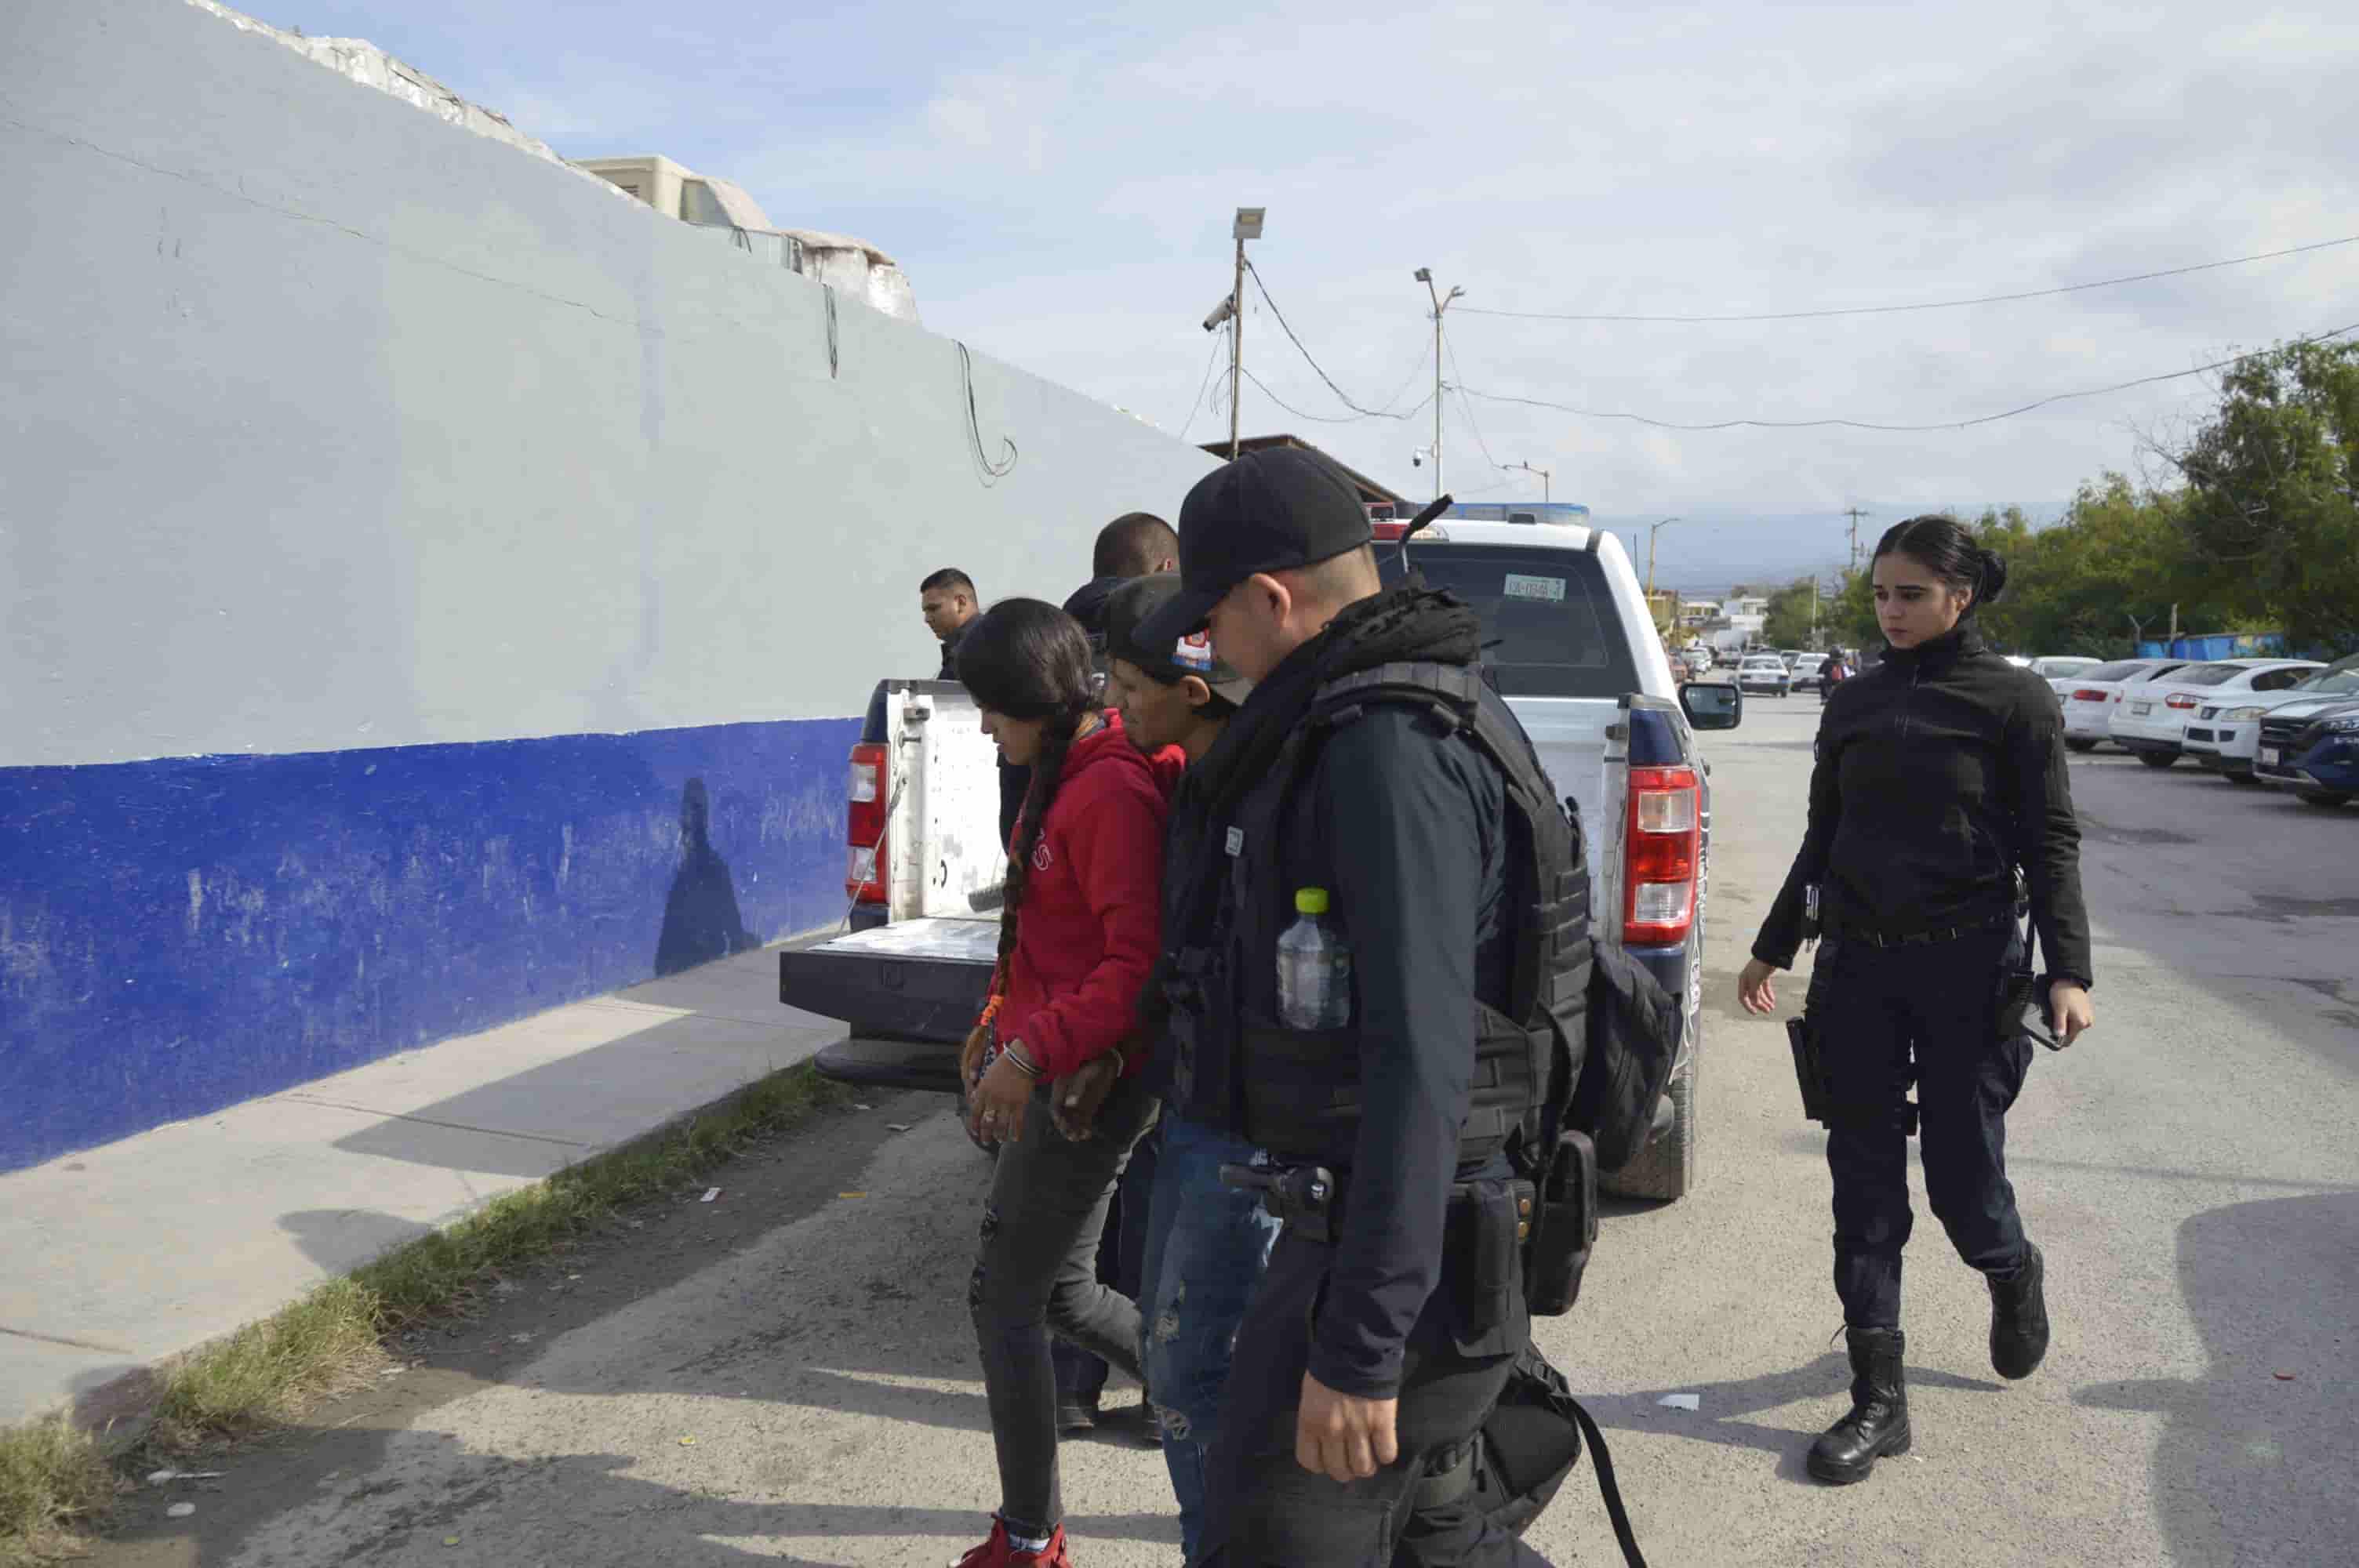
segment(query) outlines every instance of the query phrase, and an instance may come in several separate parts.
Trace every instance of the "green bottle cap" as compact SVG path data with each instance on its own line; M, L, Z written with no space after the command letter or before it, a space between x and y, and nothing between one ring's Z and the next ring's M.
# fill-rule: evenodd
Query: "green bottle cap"
M1328 912L1330 905L1329 892L1323 888L1308 887L1298 890L1295 895L1295 906L1299 914L1321 915Z

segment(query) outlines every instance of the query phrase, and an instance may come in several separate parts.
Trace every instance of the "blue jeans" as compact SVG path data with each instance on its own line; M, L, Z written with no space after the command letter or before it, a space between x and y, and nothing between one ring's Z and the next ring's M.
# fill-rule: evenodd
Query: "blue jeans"
M1139 1295L1146 1382L1161 1415L1164 1454L1181 1517L1183 1551L1193 1562L1203 1521L1206 1467L1236 1335L1280 1227L1253 1192L1227 1188L1218 1179L1221 1164L1266 1163L1266 1157L1244 1141L1166 1112L1150 1205Z

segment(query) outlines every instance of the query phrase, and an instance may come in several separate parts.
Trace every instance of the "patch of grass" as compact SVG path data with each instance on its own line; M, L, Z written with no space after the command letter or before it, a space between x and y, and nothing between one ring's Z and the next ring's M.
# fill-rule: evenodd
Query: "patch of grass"
M755 1138L788 1129L816 1111L851 1103L852 1091L820 1076L807 1065L770 1076L712 1113L555 1173L542 1182L500 1197L463 1221L397 1249L350 1278L373 1295L378 1332L453 1307L495 1270L543 1257L603 1222L620 1206L661 1194L724 1162Z
M70 1550L76 1530L103 1516L117 1489L117 1481L96 1438L60 1416L0 1430L0 1564L27 1564L46 1561L53 1551Z
M848 1104L853 1093L803 1065L770 1075L712 1111L506 1194L453 1226L400 1247L349 1276L329 1281L271 1316L159 1368L158 1396L144 1452L179 1452L209 1440L249 1434L290 1420L319 1397L361 1381L383 1364L382 1336L420 1318L458 1309L498 1271L539 1259L603 1225L620 1206L666 1193L728 1161L753 1140L789 1129L818 1111ZM99 1442L60 1418L0 1430L0 1564L42 1561L38 1553L69 1541L75 1524L95 1519L118 1485Z
M183 1451L207 1439L245 1434L290 1418L319 1396L356 1384L384 1362L377 1297L367 1288L350 1277L329 1281L273 1315L160 1368L149 1444L159 1451Z

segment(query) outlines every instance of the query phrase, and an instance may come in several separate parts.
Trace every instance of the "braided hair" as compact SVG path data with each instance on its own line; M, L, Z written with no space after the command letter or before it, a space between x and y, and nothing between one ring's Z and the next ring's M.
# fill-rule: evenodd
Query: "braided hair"
M1047 817L1063 780L1065 763L1081 727L1096 705L1088 637L1078 620L1041 600L1005 599L970 624L955 653L959 677L981 708L1015 719L1047 720L1009 853L1005 881L994 992L1003 989L1016 940L1020 910Z

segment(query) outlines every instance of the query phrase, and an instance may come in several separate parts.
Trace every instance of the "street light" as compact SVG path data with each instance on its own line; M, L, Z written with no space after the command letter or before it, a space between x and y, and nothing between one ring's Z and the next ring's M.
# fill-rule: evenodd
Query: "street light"
M1227 302L1225 319L1219 308L1203 322L1206 331L1213 330L1225 319L1231 330L1232 349L1230 460L1234 462L1240 451L1240 417L1239 396L1242 368L1242 284L1245 265L1245 242L1262 238L1266 209L1259 207L1238 207L1233 223L1233 238L1235 242L1233 287Z
M1519 469L1538 475L1542 478L1544 490L1544 505L1549 504L1550 500L1551 470L1533 466L1527 462L1516 462L1503 466L1509 468Z
M1648 537L1648 566L1647 591L1651 608L1655 584L1655 567L1656 550L1655 538L1660 528L1682 520L1680 516L1665 517L1650 526Z
M1435 432L1431 449L1436 468L1435 493L1437 500L1444 493L1442 461L1443 316L1449 304L1464 294L1463 288L1453 286L1446 297L1439 295L1435 288L1430 268L1420 266L1415 270L1414 278L1426 285L1432 303L1435 327L1435 374L1434 410Z

